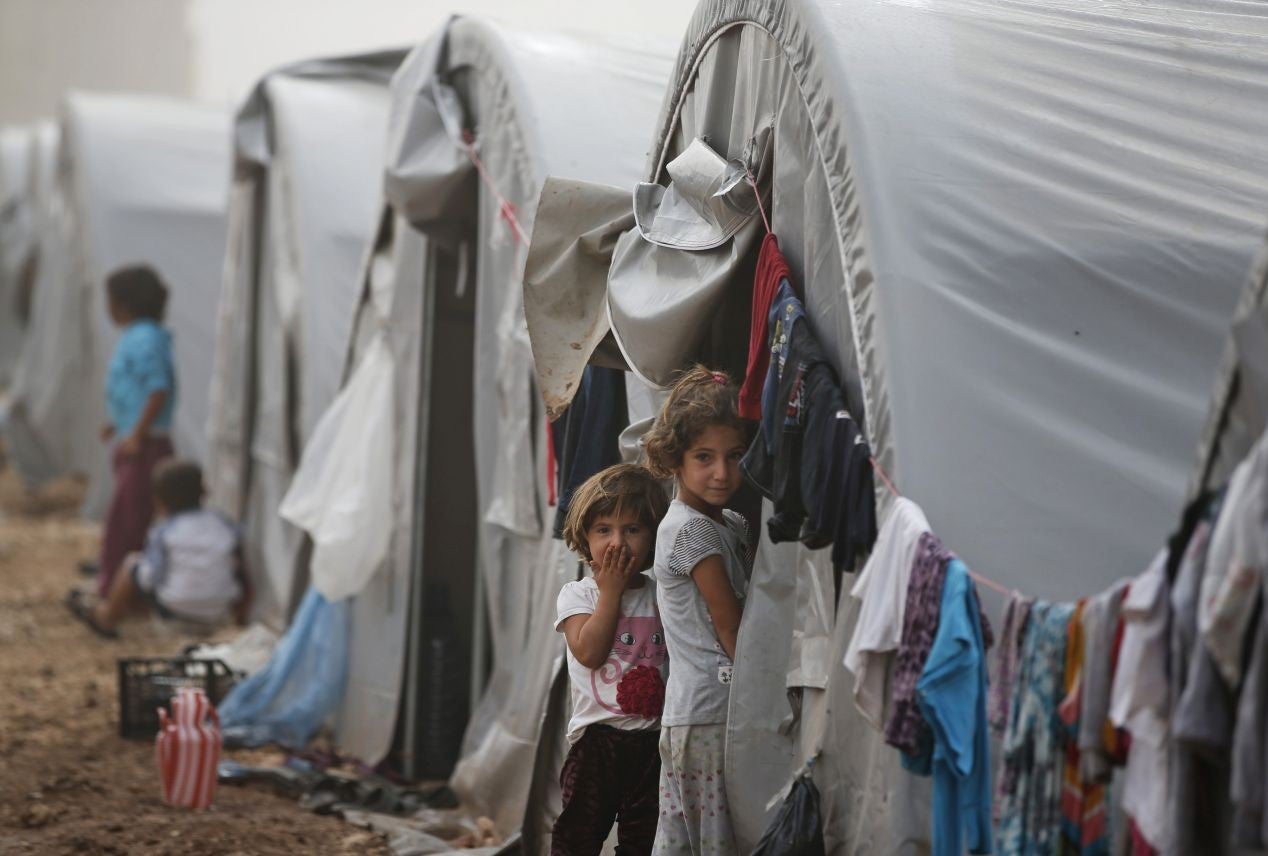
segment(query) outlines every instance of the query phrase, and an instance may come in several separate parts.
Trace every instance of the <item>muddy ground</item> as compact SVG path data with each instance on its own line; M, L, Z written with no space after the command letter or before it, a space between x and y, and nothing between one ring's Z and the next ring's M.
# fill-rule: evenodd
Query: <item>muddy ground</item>
M11 470L0 465L0 854L189 854L193 856L237 856L265 854L387 854L382 839L335 819L308 814L292 801L259 789L220 788L215 806L205 813L167 808L160 799L152 742L123 741L118 735L116 658L173 654L186 643L146 621L125 626L119 640L100 640L70 616L60 600L69 587L81 583L75 563L96 553L97 531L77 518L80 488L68 481L32 494L24 490Z

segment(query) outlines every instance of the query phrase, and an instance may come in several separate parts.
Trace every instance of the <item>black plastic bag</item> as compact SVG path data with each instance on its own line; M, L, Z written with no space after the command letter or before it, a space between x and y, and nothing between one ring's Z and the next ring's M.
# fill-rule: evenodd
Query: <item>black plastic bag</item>
M819 793L812 779L806 774L796 779L788 796L754 850L751 856L825 856Z

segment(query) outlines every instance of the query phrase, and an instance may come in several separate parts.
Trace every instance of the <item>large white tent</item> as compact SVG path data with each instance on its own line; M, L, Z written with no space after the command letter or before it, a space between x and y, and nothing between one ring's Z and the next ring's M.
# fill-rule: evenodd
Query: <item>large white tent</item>
M907 496L920 503L943 540L981 574L1037 597L1070 598L1093 593L1143 568L1177 520L1222 340L1268 213L1268 9L1237 3L1106 4L1081 0L905 2L901 0L703 0L686 34L660 118L650 129L653 147L642 184L605 189L557 180L544 189L525 283L540 380L551 407L560 407L595 343L616 344L632 370L658 384L695 358L743 371L753 258L763 227L744 169L757 176L774 231L804 291L812 328L830 354L878 461ZM928 783L900 771L897 758L855 711L842 658L857 606L847 591L834 603L832 569L823 554L762 542L745 612L731 698L726 780L742 851L751 847L769 820L768 800L811 758L823 801L829 850L853 853L913 853L928 844ZM615 249L587 282L575 243L595 247L606 234ZM591 310L578 318L553 310L564 293ZM583 350L550 348L562 336Z
M103 511L109 488L109 450L96 437L104 418L104 372L117 334L106 314L103 283L112 269L143 262L156 268L171 289L166 322L173 333L179 395L172 437L178 454L200 459L204 456L213 325L223 262L230 167L228 114L221 110L164 98L76 93L67 96L60 126L61 166L49 213L39 229L40 249L29 324L13 387L7 423L19 469L35 480L76 472L90 477L85 512L93 516Z
M228 247L216 337L209 431L209 491L212 503L245 523L250 567L258 583L257 615L268 623L283 626L303 587L302 534L276 513L316 422L339 390L359 297L358 272L376 227L388 106L387 85L404 52L309 61L287 66L263 77L239 111L233 136L235 160Z

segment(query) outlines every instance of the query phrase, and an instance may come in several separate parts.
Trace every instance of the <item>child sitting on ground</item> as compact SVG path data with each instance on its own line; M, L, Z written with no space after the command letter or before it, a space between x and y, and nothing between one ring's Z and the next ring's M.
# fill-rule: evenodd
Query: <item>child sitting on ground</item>
M90 606L77 591L67 601L73 612L98 634L111 638L116 637L118 624L129 614L152 608L161 618L209 628L225 622L231 612L239 625L246 624L251 602L251 588L245 570L239 529L218 513L202 507L204 492L201 469L194 462L169 460L159 465L154 477L153 488L157 517L147 536L144 552L127 555L115 576L107 597Z
M558 598L556 629L566 636L573 711L566 734L571 747L561 771L562 811L553 828L551 856L598 856L614 822L618 823L618 854L650 854L658 822L659 718L664 699L666 649L652 580L645 573L652 565L656 531L669 502L658 481L643 467L624 464L607 468L584 482L575 493L562 531L566 544L592 566L592 575L565 585Z

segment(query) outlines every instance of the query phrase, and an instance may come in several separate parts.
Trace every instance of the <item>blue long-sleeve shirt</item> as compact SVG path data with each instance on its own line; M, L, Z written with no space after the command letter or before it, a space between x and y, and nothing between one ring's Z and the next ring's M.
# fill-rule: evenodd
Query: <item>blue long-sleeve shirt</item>
M134 429L150 395L158 391L167 392L167 399L150 428L161 431L170 430L176 399L176 384L171 335L167 330L152 320L144 319L130 323L121 333L108 366L106 378L106 393L107 415L117 435L125 435Z

